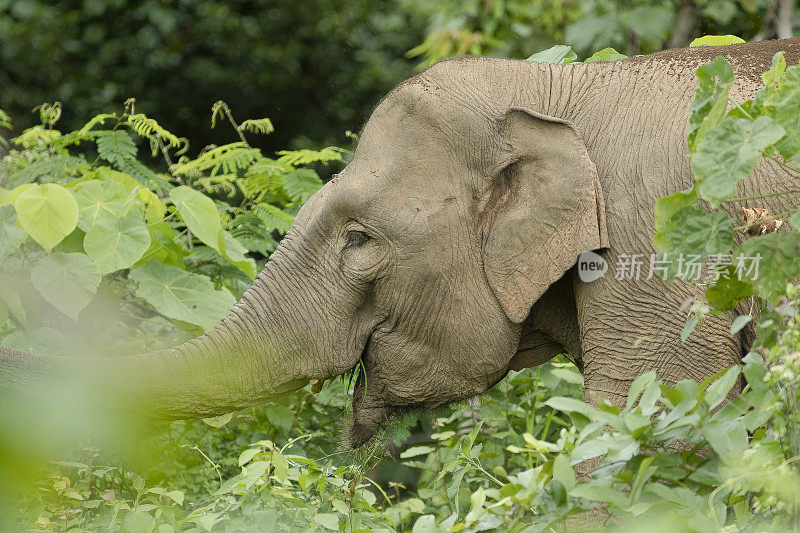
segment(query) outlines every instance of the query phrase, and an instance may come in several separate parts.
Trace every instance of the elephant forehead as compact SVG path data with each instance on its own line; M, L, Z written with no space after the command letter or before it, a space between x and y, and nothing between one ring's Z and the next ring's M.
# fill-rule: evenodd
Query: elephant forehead
M438 149L448 148L453 151L466 146L474 149L483 145L487 136L492 133L496 117L492 106L487 105L469 87L456 90L451 87L444 88L420 75L401 84L379 104L365 126L360 144L385 150L401 147L407 155L408 151L429 149L433 143Z

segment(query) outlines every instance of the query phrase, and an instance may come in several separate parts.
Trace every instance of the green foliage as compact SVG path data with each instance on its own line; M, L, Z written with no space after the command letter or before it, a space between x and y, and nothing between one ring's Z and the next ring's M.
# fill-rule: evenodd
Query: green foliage
M693 38L701 35L731 33L751 39L757 34L773 37L776 33L776 17L765 16L773 7L770 1L696 0L688 2L677 0L659 1L597 0L528 2L524 0L488 2L477 0L448 0L427 5L430 21L428 35L422 43L409 51L408 56L424 58L420 66L427 66L443 58L461 55L490 55L523 59L528 57L530 50L543 49L561 41L570 43L577 56L587 57L592 51L604 47L612 47L613 54L598 52L592 60L608 60L689 45ZM728 44L744 41L731 35L708 35L691 42L698 46ZM548 60L533 58L532 61L561 63L566 56L558 56L559 52L547 52L554 57Z
M800 170L795 157L800 150L797 122L800 107L800 65L787 67L782 52L773 57L771 69L763 75L765 85L752 100L737 102L726 112L730 100L729 91L734 82L732 67L721 57L697 69L698 83L689 126L688 146L694 179L692 189L659 200L656 205L656 246L672 257L695 254L704 262L706 258L733 252L737 290L717 290L715 283L722 283L730 289L731 282L720 277L709 284L709 297L717 308L729 309L744 297L756 294L772 302L785 293L785 281L797 278L800 273L794 259L800 246L796 232L781 232L752 236L734 248L734 233L749 231L753 224L738 225L731 215L737 204L747 201L757 203L760 199L795 193L794 189L747 197L736 197L737 189L763 159L767 159L786 175L800 178ZM743 276L742 264L757 257L758 271ZM770 213L769 221L791 215L787 213ZM709 213L702 203L703 200L713 210Z
M178 2L142 2L131 0L52 1L44 0L0 0L0 60L4 90L0 91L0 107L12 116L21 130L33 125L30 110L44 99L69 101L60 119L66 130L79 129L85 119L99 110L109 114L126 95L136 95L141 102L139 112L155 118L169 130L182 133L195 147L228 142L227 133L197 127L198 121L215 101L222 98L245 117L262 117L267 108L277 130L272 136L256 142L270 152L285 147L314 147L339 140L346 129L358 130L376 102L401 80L413 74L413 62L403 58L403 53L422 40L427 17L422 11L425 1L407 0L377 7L373 0L308 0L298 3L275 0L254 0L242 3L219 0L182 0ZM242 122L243 132L263 134L269 130L269 120Z
M39 107L42 123L11 139L11 148L0 164L0 272L10 281L0 302L0 332L8 342L44 325L80 338L93 331L91 342L79 343L89 351L114 350L143 334L155 317L168 317L175 331L209 328L221 318L258 272L257 261L264 261L281 235L287 231L299 206L323 185L312 165L339 164L347 153L333 146L322 150L281 151L273 160L247 144L244 132L268 133L272 125L267 118L236 123L225 102L216 103L213 115L223 113L241 140L203 151L194 159L184 154L188 143L143 114L134 112L134 100L127 101L121 114L109 113L96 116L78 130L61 134L55 127L61 112L60 104ZM136 141L150 143L153 156L162 156L169 167L168 173L157 174L141 158ZM102 307L116 302L126 302L101 322L96 315ZM161 329L170 322L157 321Z

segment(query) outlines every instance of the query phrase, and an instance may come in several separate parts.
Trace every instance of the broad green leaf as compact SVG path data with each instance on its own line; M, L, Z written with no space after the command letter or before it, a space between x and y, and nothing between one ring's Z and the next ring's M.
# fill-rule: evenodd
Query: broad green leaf
M87 254L95 263L103 274L130 267L146 252L150 245L150 235L144 222L140 219L128 216L114 219L103 219L97 222L86 234L84 241L84 248Z
M653 369L639 376L632 382L628 392L626 405L625 409L628 410L632 408L643 391L656 380L656 372Z
M730 330L731 335L734 335L740 331L752 320L752 316L748 315L740 315L733 321Z
M257 273L256 268L255 261L245 256L248 251L242 244L227 231L223 231L224 241L224 256L252 279L255 279Z
M784 52L777 52L773 57L771 67L768 71L762 74L762 80L766 89L769 89L776 84L786 71L786 62Z
M96 292L101 280L101 274L97 267L90 258L81 253L53 253L42 258L34 264L31 273L31 281L36 289L46 301L65 314L76 320L80 311L84 309Z
M800 113L800 66L793 66L788 68L780 79L776 90L767 92L765 104L774 110L773 117L776 123L782 127L789 134L775 144L775 148L784 160L788 160L800 152Z
M143 263L149 260L154 259L162 263L178 267L184 269L184 265L183 258L188 254L175 240L176 234L172 227L165 222L160 222L148 225L148 229L151 239L150 247L136 263Z
M24 230L15 224L16 216L14 209L10 206L0 207L0 261L18 249L25 240L27 236Z
M267 418L271 424L277 428L281 429L284 433L288 435L295 421L295 415L293 411L283 404L276 404L269 406L266 412Z
M741 461L742 455L747 448L748 438L747 431L740 419L733 419L720 422L713 422L700 428L703 435L706 438L713 449L725 463L732 464Z
M591 419L595 419L602 414L600 411L588 404L580 400L574 398L564 397L553 397L546 400L545 404L555 409L566 412L575 412L583 415Z
M71 356L80 355L75 353L73 343L68 342L67 338L63 334L56 330L48 327L40 327L36 329L28 331L22 330L18 330L5 336L0 343L0 345L16 349L22 351L27 351L33 353L42 353L52 355L58 355Z
M400 456L401 459L406 459L422 455L426 455L437 450L433 447L429 446L415 446L410 448L409 448L401 453Z
M654 210L656 229L659 229L669 222L676 213L681 210L688 207L693 207L697 202L698 198L695 190L693 188L681 191L668 196L660 198L656 201Z
M45 184L30 188L21 193L14 203L19 223L31 237L44 248L49 251L73 230L76 226L78 218L78 208L75 198L68 190L58 184Z
M92 179L75 186L73 193L79 208L78 227L86 233L100 220L118 218L124 215L128 207L124 202L127 195L123 185L114 181L104 181Z
M773 301L785 293L786 281L797 278L800 273L800 265L797 260L800 250L800 243L794 234L778 233L770 233L765 235L749 238L736 249L732 262L738 270L736 274L741 281L756 288L758 295L768 300Z
M570 496L584 498L593 501L607 503L614 506L622 508L626 508L629 502L627 497L618 491L609 486L600 485L599 483L592 483L590 484L581 484L574 487L570 492Z
M728 101L728 93L735 80L732 66L722 57L717 57L712 61L701 66L696 71L698 82L691 108L690 122L687 134L687 141L691 154L695 149L695 139L703 136L705 131L719 123L724 117Z
M747 177L757 164L765 150L784 136L785 130L768 116L761 116L752 121L743 118L727 117L716 126L710 129L703 136L698 135L695 151L690 156L694 176L699 188L700 195L710 203L713 208L735 195L738 182Z
M336 514L329 513L320 513L313 516L313 522L320 525L325 528L330 530L337 531L339 530L339 520Z
M146 219L149 224L160 220L165 216L166 208L157 195L146 187L139 181L127 174L114 170L109 167L100 167L85 176L94 179L99 179L105 182L113 181L124 186L127 192L131 192L136 191L139 199L144 207Z
M182 219L195 237L218 252L222 253L224 242L220 217L213 200L202 193L187 186L180 186L170 190L170 198Z
M738 365L730 368L719 378L710 384L706 390L705 397L705 401L710 409L714 409L722 402L738 380L741 370Z
M553 465L553 477L559 481L564 487L568 491L575 487L576 483L576 477L567 455L563 454L559 454L555 459Z
M673 267L681 254L688 257L692 255L699 256L702 264L703 257L714 254L725 254L729 251L733 243L732 219L723 211L708 213L700 209L690 207L679 210L672 217L655 235L654 242L657 247L668 255L668 259L673 260Z
M138 283L137 295L144 298L161 313L169 317L210 329L226 315L235 302L235 298L227 289L215 290L213 282L207 276L186 272L178 268L161 264L156 261L149 261L131 271L129 277Z
M28 320L26 311L23 305L21 296L19 291L20 281L18 277L6 275L0 272L0 301L10 312L23 328L31 330L32 326Z
M585 63L605 61L612 61L629 58L627 56L618 52L613 48L608 47L596 52L591 56L584 61Z
M229 423L232 419L234 413L227 413L216 417L204 418L203 422L215 428L219 429L223 427Z
M562 65L571 63L577 60L577 55L571 47L567 45L556 45L548 49L536 53L528 57L526 61L541 63L557 64Z
M720 311L726 311L732 309L743 299L752 296L753 292L753 286L739 279L735 266L729 266L722 270L719 279L706 290L705 297L711 306Z
M37 187L36 183L27 183L20 185L9 191L1 190L2 194L0 196L0 206L10 205L14 204L17 198L24 192L29 189Z
M706 35L694 39L689 45L689 47L714 46L719 46L735 44L745 43L746 41L734 35Z

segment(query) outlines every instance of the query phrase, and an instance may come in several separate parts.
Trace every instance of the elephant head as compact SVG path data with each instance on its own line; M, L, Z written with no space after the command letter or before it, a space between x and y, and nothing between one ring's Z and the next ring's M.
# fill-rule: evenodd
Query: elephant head
M446 61L399 85L377 106L363 130L352 162L304 205L283 241L251 288L223 321L204 335L173 349L130 357L74 360L1 351L0 381L41 381L45 368L57 375L85 375L87 366L148 407L172 417L210 416L254 404L303 386L311 379L328 379L362 365L353 396L353 422L348 439L353 446L365 442L395 409L414 406L433 407L482 393L503 377L519 344L522 326L534 302L574 264L580 252L605 246L603 202L596 171L576 130L566 121L546 115L546 102L509 84L508 72L536 67L520 62L475 59Z

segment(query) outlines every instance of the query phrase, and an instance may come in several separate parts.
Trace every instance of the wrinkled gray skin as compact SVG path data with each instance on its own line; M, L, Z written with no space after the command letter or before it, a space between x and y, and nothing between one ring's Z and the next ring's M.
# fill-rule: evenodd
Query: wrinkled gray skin
M171 350L123 358L78 359L38 356L0 348L0 382L40 388L48 380L93 375L113 392L167 417L211 416L252 405L303 386L311 379L326 379L349 371L362 360L367 373L356 381L353 422L347 437L352 446L365 442L393 410L408 406L432 407L482 393L513 368L542 364L561 351L572 354L585 374L586 390L620 403L634 377L653 368L669 383L688 378L699 380L739 361L750 340L746 334L729 335L730 323L742 309L711 318L683 344L678 337L686 319L682 304L702 291L684 283L667 284L659 280L615 281L612 275L587 284L576 277L575 260L583 250L598 250L613 268L619 254L652 254L654 200L689 186L691 180L685 137L697 66L723 54L733 63L740 81L731 94L740 101L754 94L775 50L787 50L790 64L799 61L800 39L755 44L673 51L616 62L555 66L500 59L461 58L442 62L398 86L376 108L364 130L352 163L305 204L288 234L254 284L221 323L201 337ZM767 160L739 187L741 196L763 194L799 186L776 164ZM746 204L779 213L798 205L799 197L782 197Z

